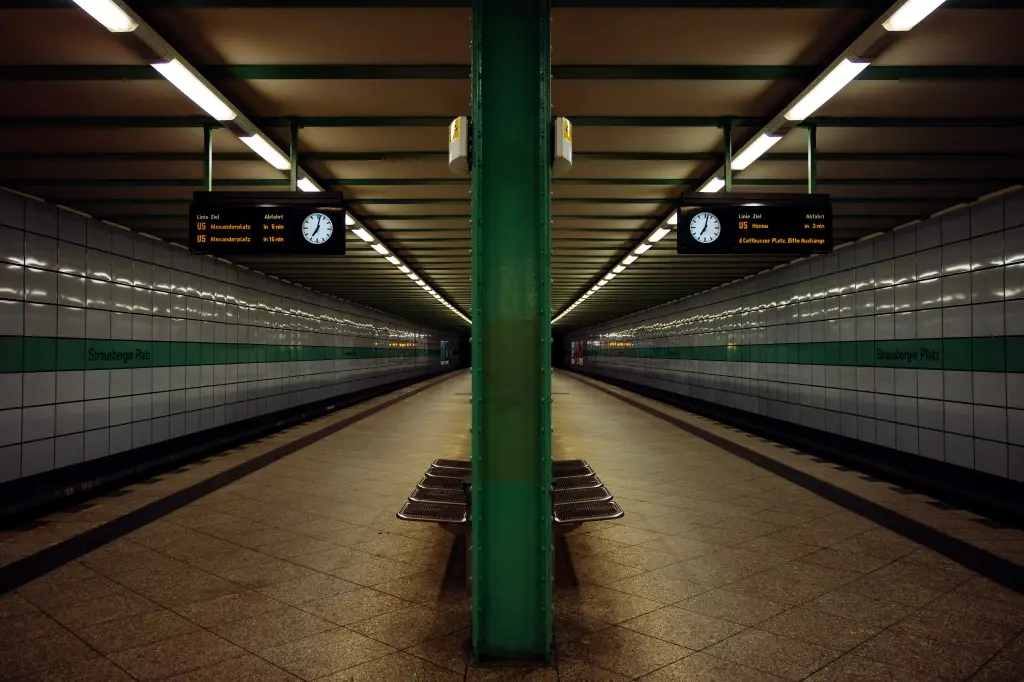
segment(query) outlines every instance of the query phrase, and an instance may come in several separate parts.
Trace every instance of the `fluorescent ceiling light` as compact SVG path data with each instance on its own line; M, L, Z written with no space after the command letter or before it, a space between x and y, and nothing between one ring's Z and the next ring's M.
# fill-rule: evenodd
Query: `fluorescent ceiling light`
M678 224L678 211L673 211L670 215L667 221L668 224L674 226Z
M670 231L671 233L671 228L662 227L655 231L647 240L652 243L656 243L663 239Z
M399 270L404 273L407 274L411 271L410 270L407 266L403 265L399 265Z
M221 121L233 120L238 115L230 107L214 93L177 59L167 62L151 64L155 69L191 100L215 119ZM289 165L286 160L284 169L289 169Z
M613 267L613 272L618 273L622 273L620 272L624 271L625 267L624 265L619 265L614 268Z
M248 146L272 166L279 170L286 170L290 169L290 161L282 154L272 147L270 143L264 137L258 135L244 136L239 139Z
M807 118L855 78L868 66L870 62L853 62L848 59L844 59L838 64L785 114L786 119L793 121L799 121Z
M111 32L121 33L134 31L138 25L124 10L111 0L74 0L74 2Z
M883 27L891 32L909 31L942 4L945 0L908 0L883 23Z
M634 250L634 254L638 256L641 255L650 249L652 245L648 243L643 243Z
M610 281L616 277L618 273L611 272L606 274L604 278L605 280L606 281Z
M596 286L598 287L602 287L607 283L603 280L602 280L598 282Z
M321 191L308 177L304 177L298 180L297 185L299 189L305 192L317 192Z
M417 274L413 272L407 273L407 275L410 279L414 280L419 280L419 278Z
M732 160L732 168L736 170L741 170L745 169L781 139L781 136L775 135L763 134Z
M625 265L629 265L636 261L637 260L637 256L630 254L632 255L630 255L623 259L622 264Z
M703 192L712 193L717 192L724 188L726 182L722 179L717 177L713 177L704 184L698 191Z
M371 243L374 241L374 237L364 228L359 228L351 231L364 242Z
M388 249L379 243L375 243L370 246L377 252L382 255L388 255Z
M349 226L356 225L356 220L351 214L346 212L345 217L345 224Z
M419 285L426 290L430 289L429 285L425 282L421 280L420 279Z
M395 257L391 255L389 255L385 257L387 261L397 266L400 265L400 261Z

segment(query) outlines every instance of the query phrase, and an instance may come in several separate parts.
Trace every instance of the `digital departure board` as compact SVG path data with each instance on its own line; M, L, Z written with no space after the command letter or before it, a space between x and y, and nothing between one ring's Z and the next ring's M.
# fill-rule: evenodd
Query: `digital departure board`
M680 209L677 231L677 253L684 254L710 253L715 254L735 253L795 255L827 253L832 250L833 238L831 205L827 195L726 195L707 200L700 198Z
M190 207L190 224L189 245L192 253L216 255L344 255L346 240L345 215L340 193L268 192L264 193L196 192Z

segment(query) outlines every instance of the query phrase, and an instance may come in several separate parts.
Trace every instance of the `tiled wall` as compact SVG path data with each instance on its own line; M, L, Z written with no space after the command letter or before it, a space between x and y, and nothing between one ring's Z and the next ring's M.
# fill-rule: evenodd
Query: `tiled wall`
M188 250L0 189L0 482L21 478L368 387L443 370L438 352L441 337L434 331L211 258L191 256Z
M1024 191L1018 190L808 259L570 336L569 341L584 342L583 371L627 380L1000 476L1024 482Z

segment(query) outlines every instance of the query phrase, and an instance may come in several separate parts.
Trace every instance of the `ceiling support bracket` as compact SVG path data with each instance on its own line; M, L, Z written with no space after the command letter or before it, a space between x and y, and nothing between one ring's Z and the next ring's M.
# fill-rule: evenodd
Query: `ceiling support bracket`
M817 173L816 125L811 124L807 126L807 188L808 194L812 194L816 193Z
M203 187L204 191L212 191L213 179L212 168L213 170L213 123L207 122L204 126L204 133L203 142L204 146L203 153Z
M724 192L731 192L733 184L732 157L732 125L731 121L726 121L723 126L724 182Z

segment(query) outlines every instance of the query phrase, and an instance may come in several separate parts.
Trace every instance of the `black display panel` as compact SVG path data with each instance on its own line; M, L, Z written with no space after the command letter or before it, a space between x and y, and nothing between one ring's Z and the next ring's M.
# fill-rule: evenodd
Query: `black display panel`
M833 246L833 231L831 203L826 195L745 196L729 195L707 199L699 198L680 209L677 231L677 254L762 254L801 255L829 253Z
M189 246L192 253L215 255L344 255L346 238L345 214L340 193L247 193L197 192L190 207Z

